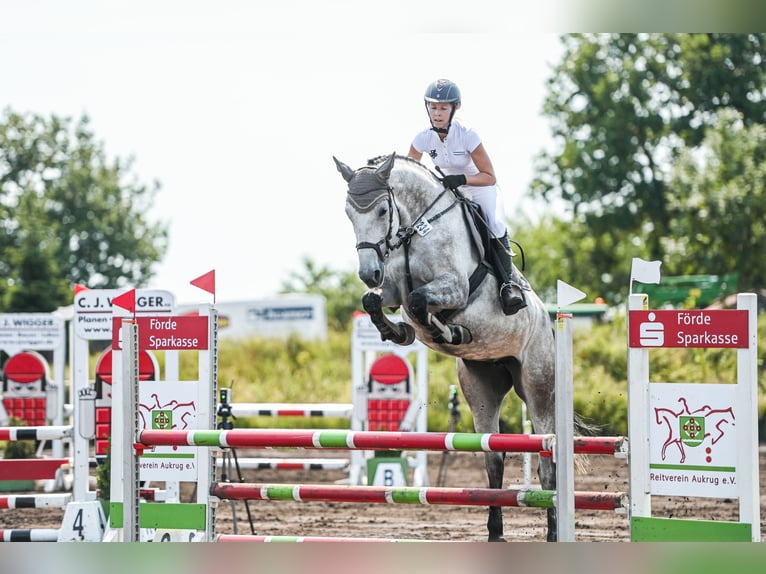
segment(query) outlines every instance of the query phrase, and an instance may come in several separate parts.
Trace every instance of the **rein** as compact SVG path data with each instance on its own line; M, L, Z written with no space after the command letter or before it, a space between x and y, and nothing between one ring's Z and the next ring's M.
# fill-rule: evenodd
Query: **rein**
M470 231L472 223L471 218L471 210L468 199L458 191L445 188L430 203L409 225L401 225L401 212L397 204L395 195L391 186L386 184L385 188L377 188L385 191L389 209L389 216L388 229L384 238L374 243L367 241L357 243L356 247L357 251L364 249L373 249L381 262L385 262L391 253L399 248L403 249L405 268L405 275L408 291L412 292L414 288L410 262L410 247L412 239L415 234L426 235L433 224L458 205L462 206L463 218L471 239L481 254L481 245L476 244L478 239ZM469 279L469 299L483 281L489 271L487 265L482 258ZM450 204L432 217L427 219L427 215L444 195L451 191L454 199ZM442 311L436 315L440 320L444 321L459 310L456 309ZM399 229L393 234L394 216L395 209L400 223ZM380 198L366 207L363 211L369 210ZM371 188L369 192L376 190Z
M411 237L418 232L419 225L422 221L427 225L437 220L450 210L457 204L457 200L430 219L424 220L425 216L433 207L445 194L447 190L445 189L430 204L409 226L401 227L396 234L399 241L391 248L395 249L404 244L409 244Z
M409 249L412 237L417 231L416 225L421 221L424 216L446 192L446 188L411 225L405 228L401 235L401 228L397 234L400 238L400 244L404 245L405 269L405 275L409 292L412 292L414 288L410 266ZM429 225L440 218L458 204L459 200L456 199L446 208L430 219L425 222Z
M401 235L399 244L404 246L405 268L405 275L409 292L413 292L414 288L410 266L409 249L412 236L416 233L417 225L425 215L447 191L453 191L455 198L453 202L443 210L427 221L428 224L436 221L456 206L465 202L465 197L453 190L444 189L436 198L413 223L412 225L405 228L403 234L401 229L397 233L397 237ZM471 277L470 288L471 294L478 284L474 286L473 281L477 271L484 266L480 263L478 268ZM478 283L481 284L481 278Z
M358 242L355 249L373 249L381 261L385 261L392 251L404 246L407 265L407 272L409 278L409 266L408 247L412 237L421 229L420 224L424 227L432 222L436 221L458 204L460 200L456 200L443 210L430 219L423 219L426 215L448 190L442 191L409 226L400 226L396 233L397 241L393 241L393 216L395 208L401 222L401 214L392 188L388 186L386 190L387 195L386 199L389 205L389 218L388 229L385 237L377 242ZM385 244L385 251L382 249Z

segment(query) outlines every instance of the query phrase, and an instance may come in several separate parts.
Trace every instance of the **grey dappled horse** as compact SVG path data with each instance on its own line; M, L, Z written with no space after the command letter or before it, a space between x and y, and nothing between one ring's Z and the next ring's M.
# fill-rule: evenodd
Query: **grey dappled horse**
M554 433L555 342L549 314L539 297L529 289L527 296L528 306L512 316L504 315L500 306L497 281L483 261L483 244L476 239L465 199L459 192L446 189L433 173L417 161L392 154L383 163L352 169L335 158L336 166L348 184L345 212L354 226L359 262L359 276L369 289L363 297L363 305L384 339L405 345L417 338L435 351L456 357L459 382L473 417L475 431L479 433L498 433L501 402L512 387L526 404L536 434ZM489 487L503 488L504 453L484 453ZM538 473L543 490L555 490L555 470L551 457L540 457ZM503 541L502 507L490 507L487 525L490 541ZM548 541L556 538L556 509L548 509ZM383 310L401 308L404 322L393 322Z

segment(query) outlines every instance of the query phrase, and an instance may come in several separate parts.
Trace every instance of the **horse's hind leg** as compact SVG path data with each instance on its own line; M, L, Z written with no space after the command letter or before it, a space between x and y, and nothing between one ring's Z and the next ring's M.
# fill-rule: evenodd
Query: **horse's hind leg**
M498 433L500 408L504 398L513 385L507 371L495 363L472 361L457 359L458 376L462 391L471 411L474 423L474 428L477 433ZM489 452L484 455L489 488L502 488L504 469L504 453ZM490 506L487 525L489 541L504 541L502 507Z

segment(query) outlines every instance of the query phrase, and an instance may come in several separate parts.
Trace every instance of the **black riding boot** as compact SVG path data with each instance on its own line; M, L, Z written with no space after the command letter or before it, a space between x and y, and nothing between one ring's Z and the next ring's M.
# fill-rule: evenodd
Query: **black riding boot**
M505 315L512 315L516 313L527 306L526 299L523 290L516 281L513 280L514 271L511 258L510 242L507 233L501 238L493 239L491 242L493 246L493 256L494 266L498 274L501 285L499 295L502 308ZM518 295L514 292L514 288L518 291Z

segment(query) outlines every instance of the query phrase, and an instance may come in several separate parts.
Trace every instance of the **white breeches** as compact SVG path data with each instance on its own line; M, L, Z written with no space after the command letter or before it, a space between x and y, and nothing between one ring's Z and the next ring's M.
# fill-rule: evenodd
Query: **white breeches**
M466 186L461 186L461 190L470 198L481 207L487 221L487 225L491 234L497 238L503 237L507 231L507 227L505 221L504 207L501 194L498 186L486 186L482 187Z

